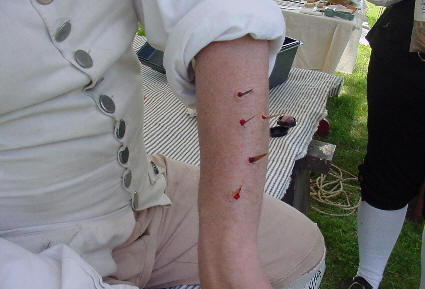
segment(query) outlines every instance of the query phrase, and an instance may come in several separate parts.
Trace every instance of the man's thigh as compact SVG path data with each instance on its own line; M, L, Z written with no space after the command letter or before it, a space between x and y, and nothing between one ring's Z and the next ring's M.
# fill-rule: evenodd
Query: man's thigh
M164 288L184 284L199 284L197 245L198 231L198 213L197 200L199 173L199 168L160 157L154 157L154 161L159 165L166 167L167 181L167 194L173 203L171 207L164 209L158 233L158 244L155 262L151 278L145 288ZM315 224L296 210L282 202L265 194L260 223L258 240L261 260L266 273L275 288L282 288L300 276L312 270L322 259L324 252L324 243L322 235Z

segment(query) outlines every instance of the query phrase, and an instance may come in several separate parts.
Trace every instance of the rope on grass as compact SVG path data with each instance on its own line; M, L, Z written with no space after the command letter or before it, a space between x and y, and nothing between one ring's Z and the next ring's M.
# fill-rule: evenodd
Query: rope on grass
M343 213L337 213L325 211L315 206L311 206L312 209L322 214L337 217L348 216L354 214L359 206L361 201L359 194L360 189L357 183L357 177L351 173L336 166L333 163L329 172L327 175L322 175L310 181L310 196L319 203L333 208L337 208L343 211Z

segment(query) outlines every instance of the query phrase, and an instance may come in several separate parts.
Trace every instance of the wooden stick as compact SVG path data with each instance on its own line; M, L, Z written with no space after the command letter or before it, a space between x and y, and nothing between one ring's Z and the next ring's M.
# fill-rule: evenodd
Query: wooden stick
M282 113L279 113L267 116L262 115L262 117L261 115L262 119L268 119L276 117L283 115L284 115L284 112L280 112Z
M267 152L253 157L249 157L248 161L250 162L248 163L253 163L259 160L268 154Z
M250 90L243 92L237 92L237 94L235 94L239 97L243 97L242 96L247 94L253 91L253 89L250 89Z
M242 119L239 121L241 126L244 126L245 122L246 123L255 117L255 115L246 120L244 119Z

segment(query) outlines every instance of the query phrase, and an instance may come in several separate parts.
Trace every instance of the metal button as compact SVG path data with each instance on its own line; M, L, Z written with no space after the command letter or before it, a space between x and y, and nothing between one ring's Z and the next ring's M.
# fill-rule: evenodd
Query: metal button
M121 164L126 164L128 162L129 156L129 151L128 147L121 147L118 153L118 157Z
M138 204L139 198L138 194L139 196L138 192L134 192L134 194L132 200L132 208L134 209L138 209Z
M37 0L37 2L43 5L49 4L54 0Z
M81 67L85 68L89 68L93 66L93 62L91 56L85 51L81 50L77 50L74 54L74 57L76 61Z
M116 137L119 139L122 139L124 137L126 128L126 124L124 120L121 119L117 124L115 130Z
M124 172L123 179L123 183L125 187L125 188L129 188L130 184L131 184L132 176L131 170L127 170Z
M57 42L60 42L64 40L69 36L71 29L71 23L68 21L67 21L58 28L56 32L54 37Z
M151 163L153 170L156 175L159 174L159 170L157 166L154 162L151 161Z
M100 105L103 111L104 110L106 112L111 114L115 112L115 105L113 101L109 96L105 95L100 95L99 100Z

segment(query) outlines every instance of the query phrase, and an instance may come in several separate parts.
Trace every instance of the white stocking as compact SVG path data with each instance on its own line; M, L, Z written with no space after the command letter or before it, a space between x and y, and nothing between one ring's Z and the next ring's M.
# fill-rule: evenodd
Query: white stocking
M365 279L372 285L373 289L377 289L382 279L384 270L391 253L397 240L404 222L405 217L407 210L407 206L398 210L381 210L373 207L363 200L359 208L357 221L358 231L359 255L360 262L357 274Z

